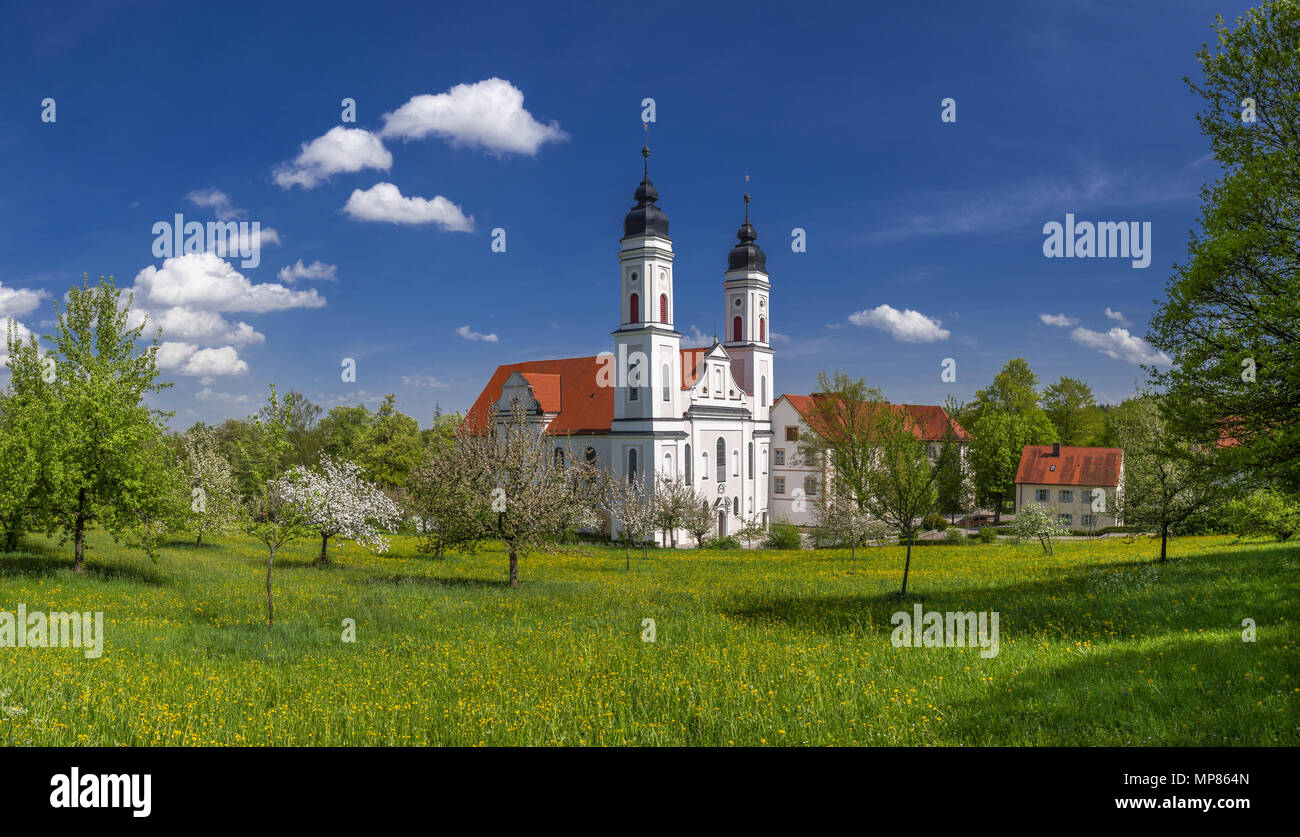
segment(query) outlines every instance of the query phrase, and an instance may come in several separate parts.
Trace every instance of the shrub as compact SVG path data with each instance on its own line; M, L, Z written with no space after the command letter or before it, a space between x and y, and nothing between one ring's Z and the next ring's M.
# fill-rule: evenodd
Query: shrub
M966 536L960 529L952 528L946 532L944 540L950 544L959 545L964 545L966 542Z
M925 530L930 531L936 530L943 531L947 529L949 524L943 516L937 513L932 513L923 519L922 526Z
M802 536L799 530L794 524L782 521L773 523L765 543L766 548L786 550L802 549Z
M979 538L982 543L992 543L997 540L998 534L996 530L992 527L982 527L979 532Z
M737 550L741 549L741 543L737 538L730 536L725 536L706 540L703 545L703 549L732 550Z

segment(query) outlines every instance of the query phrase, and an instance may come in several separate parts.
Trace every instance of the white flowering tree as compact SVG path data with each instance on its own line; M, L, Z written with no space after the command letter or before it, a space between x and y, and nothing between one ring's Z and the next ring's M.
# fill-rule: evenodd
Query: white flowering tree
M219 449L212 428L199 424L187 431L182 438L183 457L180 462L182 481L189 494L184 502L188 512L182 516L185 527L196 534L196 545L201 546L205 534L222 534L231 531L239 520L240 504L236 485L229 462Z
M1037 538L1046 554L1054 554L1053 541L1069 531L1058 522L1052 510L1041 504L1035 503L1026 503L1017 513L1013 530L1018 542Z
M837 484L830 491L824 492L821 500L814 509L814 524L841 543L847 542L851 551L851 573L856 571L856 548L860 545L882 542L892 531L888 524L865 511L848 489Z
M643 557L647 557L645 543L655 529L656 513L654 500L639 477L631 479L622 479L611 473L608 477L607 488L605 494L605 505L620 527L620 535L625 547L625 569L630 569L630 548L635 541L643 545Z
M281 487L286 500L300 509L305 526L321 538L321 549L317 566L329 565L327 548L330 538L337 537L353 541L370 551L383 552L388 549L388 542L381 531L393 527L400 520L401 514L395 503L376 486L363 479L361 467L354 463L325 456L321 461L319 470L310 470L298 465L291 471Z

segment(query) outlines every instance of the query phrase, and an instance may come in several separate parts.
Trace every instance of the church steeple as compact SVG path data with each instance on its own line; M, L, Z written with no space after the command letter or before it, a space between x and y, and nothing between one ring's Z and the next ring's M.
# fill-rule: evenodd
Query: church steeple
M655 205L660 195L648 176L648 159L650 155L647 138L646 144L642 150L644 161L644 174L643 179L634 194L635 205L626 215L624 223L624 238L639 235L652 235L667 239L669 222L662 209Z

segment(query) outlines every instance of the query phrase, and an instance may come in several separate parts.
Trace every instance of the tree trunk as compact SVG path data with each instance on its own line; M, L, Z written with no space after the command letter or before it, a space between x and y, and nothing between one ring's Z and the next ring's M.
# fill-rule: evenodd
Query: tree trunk
M992 524L996 526L1000 523L1000 517L1002 512L1003 496L1000 492L996 497L994 516Z
M512 547L509 554L509 583L511 587L518 587L518 562L516 549Z
M630 540L625 541L625 569L630 570Z
M74 571L79 574L84 573L84 537L86 520L84 512L85 506L85 489L81 488L78 493L78 504L74 527Z
M1167 561L1167 549L1168 525L1166 524L1161 526L1161 549L1159 562L1163 563Z
M203 533L199 532L196 539L196 547L201 547L202 543L202 534Z
M328 566L329 562L327 550L328 535L322 535L322 541L320 554L316 563L319 566Z
M856 566L856 543L851 541L851 574L855 572Z
M910 567L910 555L912 547L912 535L910 531L907 535L907 544L905 568L900 598L905 598L906 594L907 584Z
M272 570L274 558L274 548L269 548L269 555L266 583L268 610L268 629L273 628L274 620L273 609L272 584Z

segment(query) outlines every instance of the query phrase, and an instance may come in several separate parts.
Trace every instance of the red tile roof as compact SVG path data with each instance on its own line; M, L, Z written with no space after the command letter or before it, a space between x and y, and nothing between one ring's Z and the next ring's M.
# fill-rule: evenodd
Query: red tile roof
M545 412L558 413L546 431L552 434L588 434L609 432L614 414L614 387L596 385L601 366L598 356L565 359L529 361L499 366L471 408L467 416L472 426L481 427L493 407L501 396L503 385L513 372L520 371L532 386L534 394Z
M957 440L969 442L969 433L954 419L949 416L943 407L923 405L892 404L893 410L905 410L914 421L913 430L916 435L926 441L942 441L946 436L949 423ZM789 401L806 421L817 414L814 406L829 397L823 393L814 393L808 396L788 394L781 396Z
M477 427L482 425L493 406L499 401L505 381L517 370L527 380L544 412L557 414L546 432L553 434L596 434L609 432L614 416L614 387L597 385L601 370L601 357L595 357L531 361L503 365L498 367L468 413L467 420ZM698 379L698 369L708 348L681 349L682 386L689 389Z
M1114 486L1118 484L1123 460L1123 450L1119 448L1081 447L1061 446L1059 456L1053 456L1053 445L1028 445L1023 448L1015 482L1019 484L1067 485L1082 486Z

